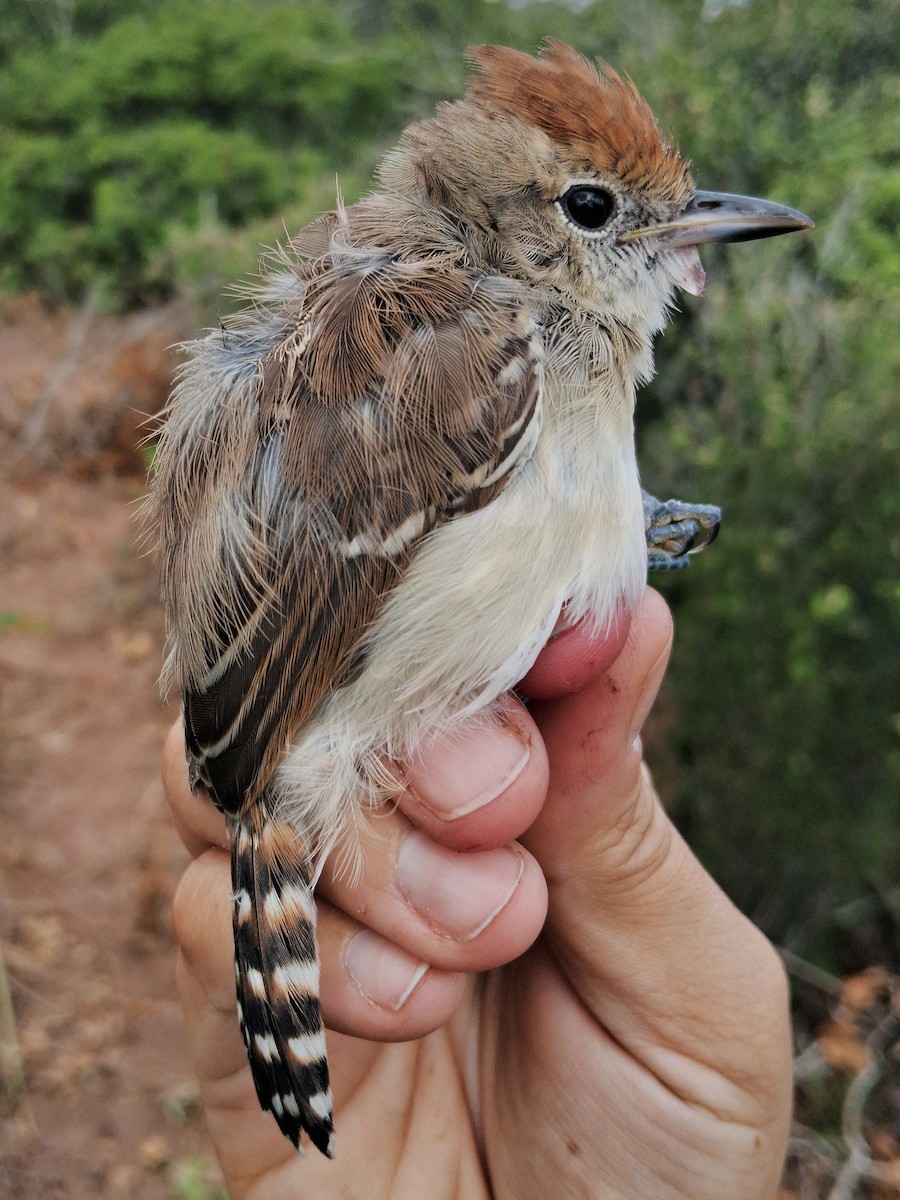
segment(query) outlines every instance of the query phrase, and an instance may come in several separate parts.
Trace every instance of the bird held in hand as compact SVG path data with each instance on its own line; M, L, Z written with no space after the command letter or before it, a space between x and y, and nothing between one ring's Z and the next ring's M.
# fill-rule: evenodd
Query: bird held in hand
M697 191L688 167L631 83L551 40L538 58L493 45L470 51L477 73L465 97L408 129L380 167L378 191L313 222L269 264L246 312L194 346L159 436L152 491L171 641L168 676L182 691L190 776L230 819L238 1011L260 1101L298 1147L302 1130L328 1156L333 1152L332 1105L320 1008L313 883L324 856L336 852L351 863L361 818L399 792L391 764L493 706L526 673L558 621L603 624L641 598L648 566L675 567L716 532L718 509L657 500L640 490L633 432L634 389L653 372L653 346L677 287L699 295L705 279L696 248L704 242L752 239L809 227L809 219L789 208L746 197Z

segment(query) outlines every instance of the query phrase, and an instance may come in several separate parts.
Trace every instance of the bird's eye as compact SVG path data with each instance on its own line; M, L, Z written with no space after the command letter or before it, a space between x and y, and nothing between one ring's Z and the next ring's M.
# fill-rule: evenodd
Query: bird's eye
M573 223L586 230L594 231L602 227L608 221L614 210L615 204L613 196L605 190L597 187L580 185L570 188L558 201L563 212Z

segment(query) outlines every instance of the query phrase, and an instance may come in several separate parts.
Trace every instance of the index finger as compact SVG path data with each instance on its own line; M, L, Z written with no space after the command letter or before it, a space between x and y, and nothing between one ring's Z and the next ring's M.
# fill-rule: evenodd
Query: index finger
M488 726L475 721L471 730L460 739L440 739L406 766L405 788L398 805L413 822L437 841L459 850L502 845L517 838L536 816L546 793L547 766L542 742L527 711L509 696L503 720ZM628 635L630 619L627 613L618 613L603 632L594 630L584 621L552 637L520 685L526 696L541 698L577 691L607 668L617 658ZM194 858L211 846L229 848L225 817L214 807L203 787L192 793L188 781L183 728L180 717L170 730L163 750L162 771L164 786L179 836ZM518 733L523 748L531 748L524 767L501 788L498 783L493 801L476 811L461 812L457 790L463 767L469 765L490 772L490 764L483 760L491 738L500 747L503 726ZM480 749L466 744L474 736ZM423 793L428 795L432 804L422 804Z
M782 1126L789 1106L791 1057L784 972L774 949L728 899L690 851L661 806L641 761L640 729L661 681L673 636L670 616L659 594L649 591L635 617L625 651L602 678L580 693L534 707L552 766L548 801L524 842L543 866L551 895L544 937L585 1007L615 1039L677 1093L738 1122L756 1123L762 1111ZM691 1062L712 1070L684 1070Z
M203 788L193 793L189 785L183 725L180 717L171 728L165 742L162 757L162 777L166 796L170 805L177 832L192 857L197 858L211 846L228 849L230 842L224 815L214 806Z

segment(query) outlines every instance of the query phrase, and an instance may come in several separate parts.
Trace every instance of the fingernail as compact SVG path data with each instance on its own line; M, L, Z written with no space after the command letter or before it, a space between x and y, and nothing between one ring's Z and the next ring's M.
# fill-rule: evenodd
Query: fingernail
M428 746L409 766L409 784L417 799L440 820L452 821L485 806L502 794L522 772L530 756L530 746L514 726L502 720L495 720L488 724L476 725L461 732L448 735Z
M667 666L672 646L672 637L670 636L663 651L648 672L636 704L629 726L626 745L629 749L633 746L640 733L655 700Z
M345 952L345 966L353 982L365 999L388 1011L397 1012L406 1004L429 969L428 964L422 962L371 930L363 930L350 941Z
M407 903L437 929L462 942L469 942L482 933L510 901L517 888L524 869L524 860L521 854L508 847L472 854L459 853L440 846L415 830L401 844L396 867L396 884Z

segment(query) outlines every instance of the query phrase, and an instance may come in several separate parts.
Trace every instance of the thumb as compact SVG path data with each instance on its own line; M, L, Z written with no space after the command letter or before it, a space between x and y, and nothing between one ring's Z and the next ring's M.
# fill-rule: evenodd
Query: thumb
M785 981L780 962L770 944L731 903L685 845L660 804L642 760L639 733L664 675L672 640L672 621L660 595L649 590L634 617L624 651L602 677L580 692L533 708L550 760L548 800L524 841L544 869L550 897L545 935L554 958L588 1010L617 1043L648 1063L657 1079L670 1080L673 1090L733 1119L753 1121L776 1110L781 1127L790 1104L790 1048ZM704 1063L705 1071L685 1074L678 1064ZM724 1077L743 1085L723 1092L716 1082Z
M686 849L659 803L642 759L640 731L661 684L672 646L672 620L663 599L649 590L634 615L623 650L607 670L581 691L531 708L548 753L550 776L547 801L524 841L543 869L550 897L545 938L585 1005L606 1025L611 995L619 990L622 1003L631 1007L645 988L658 995L668 993L673 983L668 955L683 962L686 948L679 943L685 935L685 902L690 899L690 921L703 920L709 906L708 889L715 887Z
M635 826L651 819L652 792L642 786L640 731L661 684L672 646L672 619L660 594L648 590L633 617L625 644L614 663L582 690L549 702L532 703L530 710L540 728L550 760L550 782L547 802L525 841L542 865L549 882L569 878L601 863L607 902L619 887L630 888L625 864L616 865Z

